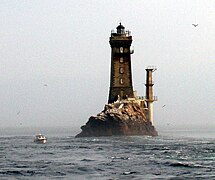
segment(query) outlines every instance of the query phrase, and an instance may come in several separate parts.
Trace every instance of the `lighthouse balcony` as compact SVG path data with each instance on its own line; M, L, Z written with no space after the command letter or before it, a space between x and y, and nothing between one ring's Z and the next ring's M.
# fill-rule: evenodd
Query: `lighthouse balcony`
M154 101L158 101L158 97L156 96L149 97L145 96L146 101L153 102Z
M158 101L158 97L157 96L153 96L150 98L146 96L138 96L137 98L140 100L149 101L153 102L154 101Z
M145 85L147 86L148 85L151 86L149 85L153 86L154 85L154 81L149 81L148 83L147 81Z
M125 41L132 41L132 36L120 35L113 33L115 34L111 34L110 41L114 41L116 44L116 42Z

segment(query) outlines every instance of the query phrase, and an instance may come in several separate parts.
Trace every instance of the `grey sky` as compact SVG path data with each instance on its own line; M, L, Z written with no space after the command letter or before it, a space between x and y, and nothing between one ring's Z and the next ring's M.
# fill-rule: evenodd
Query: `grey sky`
M194 0L152 0L148 1L126 0L107 1L103 0L39 0L35 1L15 0L0 0L0 6L0 126L24 126L79 126L84 124L90 115L94 115L100 112L107 101L109 87L110 55L109 37L111 30L116 28L120 20L125 27L131 31L133 38L133 44L135 52L132 56L133 84L139 95L144 95L145 69L148 65L156 65L158 69L154 74L154 93L160 100L154 104L155 125L180 125L197 124L202 126L207 124L215 127L215 115L214 110L215 102L215 0L204 0L200 1ZM191 23L198 23L197 28L193 27ZM165 108L161 107L166 104Z

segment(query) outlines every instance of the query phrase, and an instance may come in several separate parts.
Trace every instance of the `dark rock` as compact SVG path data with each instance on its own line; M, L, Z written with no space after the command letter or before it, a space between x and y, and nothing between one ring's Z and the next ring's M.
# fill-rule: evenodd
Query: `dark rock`
M124 101L112 103L113 104L106 104L103 111L96 116L91 116L86 124L81 127L82 131L82 132L75 136L78 137L96 137L101 136L124 135L142 135L157 136L158 134L154 126L147 120L146 116L146 112L143 108L142 109L136 101L132 102L124 100Z

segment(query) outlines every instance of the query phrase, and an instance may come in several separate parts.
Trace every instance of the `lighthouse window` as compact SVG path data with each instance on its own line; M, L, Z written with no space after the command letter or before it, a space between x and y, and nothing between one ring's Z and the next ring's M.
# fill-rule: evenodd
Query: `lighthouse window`
M120 47L120 53L123 53L123 47Z
M124 62L123 57L120 57L120 63L123 63Z
M124 84L124 81L121 77L120 82L120 84Z
M124 73L124 69L125 68L121 67L119 69L120 74L123 74Z

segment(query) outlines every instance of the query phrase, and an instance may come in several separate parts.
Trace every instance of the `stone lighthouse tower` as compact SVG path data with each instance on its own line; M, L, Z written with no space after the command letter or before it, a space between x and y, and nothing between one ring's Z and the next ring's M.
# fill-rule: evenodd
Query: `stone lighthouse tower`
M131 36L129 31L125 31L125 27L120 23L117 27L117 31L115 32L112 31L111 34L110 41L109 41L111 48L111 65L110 82L110 86L108 103L111 103L115 101L120 98L120 99L127 98L134 98L132 82L131 61L131 54L134 52L130 50L130 48L132 41L132 36Z

